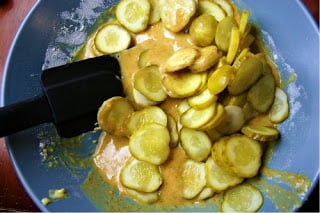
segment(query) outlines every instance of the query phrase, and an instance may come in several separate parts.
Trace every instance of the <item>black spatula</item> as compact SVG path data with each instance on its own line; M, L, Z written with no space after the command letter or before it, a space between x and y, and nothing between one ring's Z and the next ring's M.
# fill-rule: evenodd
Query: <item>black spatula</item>
M120 78L121 73L119 64L116 58L109 56L102 56L94 58L88 59L45 70L40 74L44 93L27 100L0 108L0 137L9 135L30 127L43 123L52 122L55 124L58 134L62 137L72 137L88 131L93 130L97 121L97 112L103 101L113 96L122 95L123 90Z

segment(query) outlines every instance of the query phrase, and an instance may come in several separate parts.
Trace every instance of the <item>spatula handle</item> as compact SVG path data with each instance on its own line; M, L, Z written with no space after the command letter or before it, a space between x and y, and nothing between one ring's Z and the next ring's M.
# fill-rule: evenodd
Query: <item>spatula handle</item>
M27 100L10 105L0 108L0 137L6 136L39 124L52 121L52 117L51 112L48 101L45 96L37 96Z

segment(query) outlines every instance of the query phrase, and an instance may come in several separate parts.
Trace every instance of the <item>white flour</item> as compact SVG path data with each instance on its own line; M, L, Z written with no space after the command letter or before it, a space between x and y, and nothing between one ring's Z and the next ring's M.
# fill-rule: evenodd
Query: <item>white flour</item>
M86 41L88 36L86 26L92 26L95 22L98 17L105 8L109 1L101 0L81 0L79 6L70 11L64 11L57 15L61 18L61 24L55 27L56 35L57 33L55 40L50 43L46 51L44 64L42 68L45 69L56 66L64 64L70 59L70 54L78 47Z

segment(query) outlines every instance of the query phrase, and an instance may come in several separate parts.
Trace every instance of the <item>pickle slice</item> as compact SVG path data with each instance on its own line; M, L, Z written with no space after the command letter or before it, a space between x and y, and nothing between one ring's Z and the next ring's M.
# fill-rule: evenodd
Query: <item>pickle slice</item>
M196 49L192 48L182 48L173 53L167 60L164 66L164 72L173 72L182 70L188 67L193 64L196 59L199 55L199 53Z
M183 188L183 197L187 199L191 199L195 197L202 191L206 184L205 171L205 163L200 162L196 162L192 160L189 159L184 163L183 168L182 174Z
M215 192L219 192L224 190L232 186L234 186L242 182L244 178L238 177L236 176L223 167L219 166L213 159L214 158L209 157L206 162L206 177L207 183Z
M231 33L230 43L229 45L226 59L229 64L231 64L233 61L235 57L238 52L239 45L240 41L240 32L238 28L237 27L233 27Z
M192 72L201 72L206 71L212 67L218 62L222 55L216 46L211 45L211 46L204 47L200 49L200 56L195 60L193 64L189 67Z
M216 128L219 132L225 135L229 135L233 133L235 133L240 130L244 123L245 123L245 119L244 114L242 108L241 108L237 106L231 106L233 105L224 107L225 113L225 115L223 119L220 123Z
M197 197L197 200L204 200L213 196L215 192L214 191L211 187L205 187L200 193Z
M233 74L233 70L234 70L231 66L227 65L223 65L212 73L208 80L208 88L210 92L214 95L216 95L223 91L228 85L231 78Z
M163 101L167 98L167 94L165 92L162 87L161 80L161 76L157 65L152 65L139 70L135 73L134 78L134 88L138 90L140 92L150 100L152 101L159 102Z
M263 203L263 197L259 189L250 184L242 184L227 190L224 197L221 208L223 212L255 212L259 210Z
M173 32L178 32L184 29L187 25L196 12L197 7L196 2L196 0L159 0L160 10L160 16L163 23L165 27L169 30Z
M177 127L177 124L175 120L172 116L168 114L167 117L168 118L167 127L169 131L170 137L170 142L169 144L170 148L174 148L178 145L179 141L179 135Z
M197 129L201 130L207 130L212 129L218 126L224 118L225 116L225 111L223 106L219 103L214 105L216 105L216 112L214 116L210 119L211 120Z
M236 175L240 177L249 178L255 176L258 172L261 165L262 147L257 141L250 138L244 135L231 135L226 142L224 152L224 160L229 166Z
M155 106L150 106L135 112L130 115L127 123L127 127L129 131L131 134L137 130L141 127L148 124L155 123L159 124L165 127L167 126L167 116L165 112L159 107Z
M162 86L163 84L165 90L170 97L177 98L182 98L189 97L195 94L201 90L203 86L204 82L206 82L207 76L207 72L195 73L188 72L184 71L180 71L182 72L164 73L163 75L162 82Z
M199 162L205 160L209 155L211 151L211 147L212 145L210 139L205 132L199 131L193 129L187 128L182 128L180 135L181 143L182 146L187 155L188 156L193 160Z
M224 17L225 19L226 15L223 9L220 8L219 5L211 1L207 0L199 0L198 9L201 14L206 13L212 15L219 23Z
M263 69L263 65L261 61L256 57L252 56L254 57L249 57L241 63L240 67L239 68L236 72L233 79L232 80L228 86L228 90L230 94L235 95L239 95L248 89L258 80L262 73Z
M116 9L116 16L118 21L126 28L132 32L137 33L142 31L146 29L148 25L151 8L151 6L149 0L121 0L117 6Z
M230 43L231 34L233 27L237 27L237 23L233 17L228 16L228 17L223 18L218 24L216 32L215 39L216 44L221 51L227 52L229 47Z
M279 131L275 128L270 126L262 126L251 124L249 125L247 125L241 128L241 132L247 136L253 139L260 141L273 141L277 139L279 135Z
M149 21L149 25L152 25L160 21L160 9L159 0L149 0L151 5L151 9Z
M130 44L131 40L131 37L129 33L122 27L118 25L113 24L109 24L101 27L95 36L94 42L95 46L99 52L102 52L103 54L107 54L119 52L128 48Z
M141 192L133 189L125 188L125 192L131 197L141 203L147 204L151 204L157 202L159 199L159 193L158 191L152 192Z
M227 16L233 16L234 14L233 15L233 10L232 6L228 0L212 0L217 4L225 11Z
M271 108L269 112L269 118L272 122L276 123L280 123L286 119L289 115L289 111L288 98L285 92L281 89L277 87L275 93L275 98Z
M191 108L191 107L188 102L188 99L183 99L179 104L177 107L177 112L178 110L179 115L181 115L189 109Z
M134 108L133 107L130 103L127 98L116 96L115 96L103 102L103 103L99 109L97 116L97 120L99 125L102 129L110 134L120 136L127 136L128 134L126 126L126 122L127 122L129 116L134 112Z
M263 76L252 86L248 92L247 97L248 102L250 103L255 110L261 113L263 113L267 112L270 108L274 101L276 85L275 84L275 80L272 74L271 73Z
M158 104L158 102L152 101L145 96L140 92L136 89L134 87L132 92L133 98L133 102L138 105L138 106L143 107L153 106Z
M125 166L122 169L120 173L120 180L122 184L126 187L130 189L133 189L142 192L153 192L157 190L160 186L162 183L162 178L161 176L159 167L150 163L138 160L134 158L130 159L129 159Z
M170 150L169 144L170 140L170 136L168 130L165 126L154 123L150 123L152 124L145 125L134 132L131 136L129 140L129 148L132 155L138 159L144 161L148 162L155 165L159 165L165 162L169 156Z
M208 89L205 89L199 94L195 96L189 97L187 100L189 105L194 108L197 109L202 109L207 107L217 101L218 97L217 96L212 94Z
M192 108L193 107L190 108L185 112L181 115L180 120L181 123L184 127L196 129L201 127L208 123L215 115L216 113L216 105L210 105L209 107L199 110Z

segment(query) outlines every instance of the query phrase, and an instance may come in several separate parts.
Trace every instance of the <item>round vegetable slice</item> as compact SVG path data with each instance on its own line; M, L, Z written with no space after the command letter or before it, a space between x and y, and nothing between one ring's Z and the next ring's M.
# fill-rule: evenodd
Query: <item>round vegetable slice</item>
M199 16L195 19L193 20L189 29L189 33L191 37L193 42L197 45L202 46L206 46L211 45L214 41L217 26L218 22L216 20L212 15L206 13Z
M289 115L289 111L288 98L285 92L281 89L277 87L275 93L275 98L273 103L269 112L269 118L272 122L276 123L280 123L286 119Z
M96 46L97 50L105 54L107 54L119 52L128 48L130 44L131 40L131 37L127 30L122 27L118 25L112 24L109 24L102 26L97 33L94 40L95 48Z
M173 72L177 71L182 70L193 64L196 59L199 55L199 53L196 49L192 48L182 48L173 53L167 60L163 68L165 72Z
M242 184L229 189L228 189L224 196L223 202L221 207L223 212L257 212L263 203L263 197L259 189L250 184Z
M268 111L272 105L274 101L276 85L275 80L273 76L274 75L270 73L262 76L249 90L247 95L247 99L248 101L256 111L261 112L259 113L264 113Z
M238 28L237 27L233 27L231 33L230 43L228 48L227 57L226 59L229 64L231 64L233 61L237 53L238 53L238 49L240 41L240 32Z
M189 22L191 18L196 12L197 7L196 6L196 1L194 0L159 0L160 4L160 16L163 23L166 28L173 32L178 32L185 28L186 26Z
M167 98L167 94L165 92L162 87L161 80L161 76L157 65L152 65L139 70L139 71L135 73L134 78L134 88L138 90L140 92L150 100L152 101L159 102L163 101Z
M213 45L205 47L204 47L200 49L200 56L195 60L193 64L189 67L192 72L201 72L206 71L212 67L218 62L222 55L219 51L217 47Z
M211 151L212 144L210 140L210 139L205 132L192 129L188 128L182 128L180 135L181 144L183 148L186 153L192 160L197 161L202 161L206 159L209 155Z
M202 191L206 184L205 173L205 164L201 162L196 162L192 160L189 159L184 163L183 168L182 174L183 186L183 197L187 199L191 199L195 197Z
M203 84L206 80L207 78L207 74L206 72L196 73L181 71L182 72L164 73L163 75L162 82L162 86L163 84L165 90L170 97L177 98L182 98L189 97L195 94L201 90L203 86Z
M256 175L261 165L262 148L259 142L248 137L244 135L231 135L226 142L224 152L224 161L227 163L234 173L240 177L250 178Z
M123 185L128 188L136 190L142 192L153 192L157 190L160 186L162 183L162 178L161 176L159 167L150 163L138 160L134 158L130 159L129 159L125 166L122 169L120 173L120 180Z
M205 89L199 94L195 96L190 97L186 100L188 100L188 104L192 107L196 109L202 109L207 107L216 101L217 101L218 97L217 96L212 94L208 89Z
M222 9L215 3L211 1L207 0L199 0L199 10L201 14L205 13L209 14L214 17L219 22L223 19L224 19L226 15L223 9Z
M216 192L222 191L232 186L234 186L242 182L243 178L235 176L235 175L223 167L219 166L213 159L214 158L209 157L206 162L206 176L207 184Z
M149 0L121 0L116 9L116 16L119 22L126 28L132 32L137 33L142 31L146 29L148 25L151 8L151 6Z
M225 11L227 16L233 16L233 9L231 3L230 5L230 1L226 0L212 0L217 4Z
M211 187L205 187L200 193L197 197L198 200L204 200L213 196L215 192L214 191Z
M241 132L251 138L260 141L273 141L277 139L279 135L279 131L275 128L270 126L262 126L251 124L243 127L242 126Z
M203 130L207 130L215 128L218 124L219 125L225 116L225 111L223 106L219 103L217 104L215 104L216 110L216 112L215 115L210 119L211 120L197 129Z
M152 192L141 192L133 189L125 188L125 192L131 197L139 202L146 204L150 204L154 203L159 200L159 193L158 191Z
M214 105L210 105L209 107L202 109L198 110L191 107L185 112L181 115L180 120L181 123L184 127L196 129L206 124L215 116L216 110L216 106Z
M238 131L239 131L245 122L244 114L242 108L238 106L233 106L232 105L224 107L225 111L225 115L223 119L220 123L216 128L219 132L225 135L229 135Z
M123 136L127 136L128 134L126 126L126 123L130 114L134 112L134 108L133 107L130 103L127 98L117 96L109 99L103 102L103 103L99 109L97 116L97 120L99 125L102 129L110 134L114 135Z
M168 114L167 116L168 120L167 127L169 131L170 135L170 142L169 144L170 148L173 148L177 146L179 142L179 135L177 127L177 124L175 120L172 116Z
M155 123L159 124L165 127L167 126L167 116L165 112L159 107L155 106L150 106L135 112L130 115L127 123L127 127L131 134L137 130L141 127L148 124Z
M134 103L138 105L139 106L144 107L153 106L158 104L158 102L152 101L145 96L140 92L137 89L133 88L132 94Z
M168 130L165 126L154 123L150 123L152 124L145 125L140 128L134 132L131 136L129 140L129 148L132 155L138 159L144 161L148 162L155 165L159 165L165 162L169 156L170 150L169 144L170 140L170 136Z
M223 65L212 73L208 80L208 88L210 92L214 95L216 95L223 91L228 85L232 75L233 75L233 67L232 67L228 65Z
M222 19L218 24L215 37L215 41L219 49L226 52L228 50L230 42L231 34L233 27L237 27L237 23L233 17L226 17Z
M253 56L248 58L242 62L239 68L236 72L232 80L228 86L228 90L230 94L235 95L239 95L248 89L258 80L262 73L263 69L263 65L261 61L256 57Z

